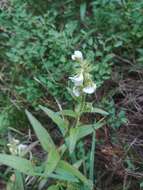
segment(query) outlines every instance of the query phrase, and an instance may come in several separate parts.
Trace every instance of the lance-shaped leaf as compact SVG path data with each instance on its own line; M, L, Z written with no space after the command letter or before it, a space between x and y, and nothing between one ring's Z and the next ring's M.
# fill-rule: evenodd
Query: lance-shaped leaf
M37 167L32 165L31 161L28 160L17 156L4 154L0 154L0 164L6 165L15 169L18 170L18 171L31 176L34 176L38 174L36 171L37 171Z
M105 116L109 115L109 113L104 110L99 108L94 108L94 106L90 112L93 113L97 113L102 115Z
M35 132L41 144L44 149L44 150L48 152L48 157L46 162L45 163L45 169L44 174L48 175L52 173L55 169L60 159L60 154L59 156L58 150L57 150L55 145L47 131L41 124L30 112L26 111L26 113Z
M46 129L42 126L40 122L28 111L26 109L26 113L31 124L36 134L36 135L38 138L44 150L48 152L53 148L55 149L55 147L54 143Z
M55 124L56 122L56 124L59 128L61 132L63 135L64 137L68 129L68 126L67 122L62 119L59 115L59 114L45 107L41 106L39 107L52 119Z
M82 127L82 125L75 128L71 128L70 131L69 137L66 138L66 141L69 148L70 153L72 153L74 151L77 141L78 141L87 136L93 133L94 130L98 129L104 125L106 123L102 122L99 121L99 122L92 124L83 125Z
M47 160L45 163L45 169L44 174L49 175L55 170L57 165L60 160L60 156L57 150L53 148L54 149L51 149L48 155L48 159Z
M69 147L69 151L72 155L73 150L74 151L77 141L79 132L79 128L77 127L75 128L70 128L69 137L67 142L68 142Z
M59 112L56 112L61 115L67 116L75 118L77 117L77 113L71 110L63 110Z
M105 125L105 122L102 122L98 121L97 123L84 125L82 127L82 125L78 127L79 129L78 135L77 139L79 140L83 138L88 135L89 135L94 131L92 130L96 130L100 128Z
M58 164L57 168L60 168L70 174L76 177L78 178L76 179L78 179L83 183L86 185L88 185L88 187L92 188L92 184L91 181L88 180L80 171L70 164L65 161L61 160Z

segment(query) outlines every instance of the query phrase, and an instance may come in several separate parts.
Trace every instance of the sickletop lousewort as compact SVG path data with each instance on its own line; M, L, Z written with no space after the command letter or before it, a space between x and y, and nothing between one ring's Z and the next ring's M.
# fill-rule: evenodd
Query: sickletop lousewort
M97 87L95 83L94 83L92 79L92 75L90 73L92 69L91 70L91 65L85 60L84 60L82 52L78 51L74 51L74 54L71 56L72 60L76 61L78 65L76 69L75 70L75 75L71 77L68 78L73 82L74 86L72 91L74 96L78 97L84 94L93 94L95 91Z

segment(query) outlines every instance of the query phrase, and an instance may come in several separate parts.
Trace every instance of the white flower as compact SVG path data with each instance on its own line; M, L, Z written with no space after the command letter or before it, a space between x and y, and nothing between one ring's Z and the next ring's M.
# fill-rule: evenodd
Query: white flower
M73 89L73 94L77 97L81 96L80 95L80 92L79 88L75 87Z
M24 153L27 148L27 145L21 144L19 144L17 148L18 149L18 153L19 155L23 153L23 151Z
M96 84L91 84L83 88L83 92L85 92L87 94L91 94L95 92L96 88Z
M7 144L7 145L9 148L10 153L16 155L17 153L17 145L19 144L19 140L15 139L16 138L12 138L10 142L10 143Z
M16 155L17 155L17 149L14 147L9 147L9 150L11 154Z
M75 77L69 77L69 79L73 82L75 86L81 86L83 83L83 78L84 80L82 72L78 75L73 76Z
M16 145L17 143L18 145L20 141L18 139L12 138L12 143Z
M74 54L71 56L72 60L83 60L83 57L82 52L77 50L78 51L74 51Z
M20 155L27 149L27 145L22 144L18 144L21 142L19 140L12 138L10 143L7 144L7 145L9 148L10 153L14 155Z

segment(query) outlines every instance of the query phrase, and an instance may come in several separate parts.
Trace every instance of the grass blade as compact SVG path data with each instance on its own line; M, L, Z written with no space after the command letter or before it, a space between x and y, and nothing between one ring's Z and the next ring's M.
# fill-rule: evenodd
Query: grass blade
M96 138L96 134L95 130L93 131L92 142L91 152L90 159L90 167L89 174L89 178L93 183L94 179L94 168L95 154L95 150Z

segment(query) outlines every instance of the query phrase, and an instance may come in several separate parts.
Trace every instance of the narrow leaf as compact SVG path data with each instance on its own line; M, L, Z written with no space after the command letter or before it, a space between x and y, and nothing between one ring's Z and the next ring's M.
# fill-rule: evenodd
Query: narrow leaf
M45 164L46 164L45 168L45 172L43 172L47 175L51 174L55 169L60 159L60 158L59 154L57 150L53 148L54 149L51 149L48 155L48 158Z
M109 115L109 113L99 108L93 108L91 111L91 113L97 113L102 115L105 116Z
M78 127L79 130L78 135L78 140L82 139L83 138L88 135L92 134L93 130L99 129L100 128L106 124L103 122L99 122L101 121L98 122L93 124L89 124L81 126Z
M77 115L74 111L70 110L63 110L59 112L56 112L62 115L71 117L76 118L77 116Z
M60 167L56 168L56 170L54 176L55 174L57 179L66 181L70 182L74 182L78 183L79 181L79 179L70 172L65 170L62 168L58 168ZM52 173L51 175L53 175Z
M65 161L61 160L58 165L59 168L61 168L66 171L70 173L76 177L86 185L91 186L91 184L89 180L82 174L81 175L80 170L79 172L76 168Z
M67 121L65 121L55 112L54 112L51 110L45 107L41 106L40 107L53 121L54 122L56 123L60 130L63 135L63 137L66 133L68 129L68 124L65 122Z
M32 165L31 161L25 159L17 156L2 154L0 154L0 163L6 165L15 169L18 170L18 171L28 175L32 176L36 175L36 167Z
M82 21L84 21L84 20L86 13L86 9L87 5L86 7L86 2L85 2L81 4L80 7L80 16Z
M97 132L93 131L92 142L91 150L90 159L90 165L89 163L90 167L89 172L89 177L91 181L94 181L94 175L95 171L94 173L95 166L94 168L95 158L95 151L96 137L96 133Z
M18 171L15 171L16 178L15 185L16 186L15 190L20 189L20 190L24 190L24 186L22 174Z
M53 141L47 131L41 124L31 113L26 110L26 113L31 124L41 144L44 150L48 152L53 148L55 148L54 142Z
M79 132L78 126L77 128L70 128L69 139L68 143L69 141L69 150L71 154L72 154L75 148L75 147L77 140Z
M70 129L70 134L66 139L66 143L68 146L71 154L74 151L76 143L83 138L93 133L93 131L100 128L106 124L104 122L100 122L99 120L99 122L92 124L82 125L77 127L77 128L73 128L72 131ZM60 151L64 153L66 151L66 147L64 143L59 149L59 151ZM73 130L75 129L75 131Z

